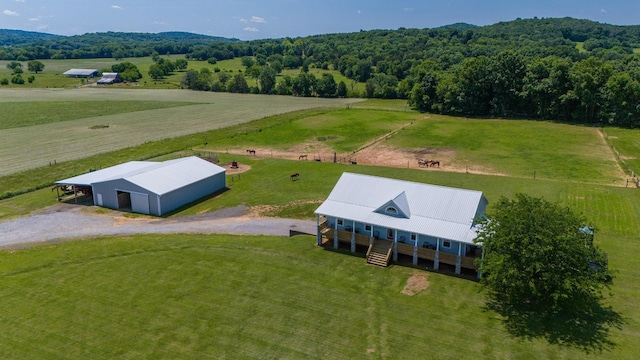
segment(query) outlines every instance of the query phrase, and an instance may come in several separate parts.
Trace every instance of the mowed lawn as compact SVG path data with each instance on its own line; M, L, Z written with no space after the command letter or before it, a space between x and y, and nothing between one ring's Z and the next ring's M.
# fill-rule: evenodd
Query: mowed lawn
M384 269L365 265L363 258L324 250L314 245L314 238L306 236L290 238L178 235L158 236L148 235L119 238L104 238L59 244L0 254L0 274L3 284L0 288L0 324L5 330L0 335L0 357L5 358L180 359L189 358L316 358L320 359L387 358L489 359L504 358L528 359L537 358L569 359L588 358L633 359L639 349L636 335L614 330L610 336L614 344L587 354L581 349L548 343L544 338L522 339L512 336L496 316L483 310L483 298L477 283L451 276L398 266ZM415 274L428 277L428 288L413 296L401 294L408 278Z
M99 116L90 115L80 119L0 130L0 176L38 167L46 166L50 163L75 160L97 154L135 146L152 141L236 125L272 115L310 108L340 106L354 101L354 99L332 99L296 98L277 96L243 95L220 93L195 92L183 90L123 90L95 89L49 90L0 90L0 98L6 103L22 103L28 108L31 99L50 102L57 101L74 102L68 106L77 106L76 111L81 113L84 106L91 107L93 101L167 101L168 108L130 112ZM190 106L174 106L178 102L184 102ZM108 128L91 128L107 124Z

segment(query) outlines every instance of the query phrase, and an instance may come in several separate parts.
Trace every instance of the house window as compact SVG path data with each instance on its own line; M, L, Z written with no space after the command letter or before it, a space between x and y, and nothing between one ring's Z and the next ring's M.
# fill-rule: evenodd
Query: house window
M447 240L444 240L442 243L442 247L445 248L451 248L451 242Z
M337 225L342 226L343 224L343 220L341 219L337 219Z
M412 233L410 236L411 241L415 241L417 237L417 235Z
M394 230L392 229L387 229L387 239L394 239Z
M391 214L397 215L398 213L397 209L394 207L390 207L392 206L388 207L387 208L385 211L386 213Z
M371 231L371 225L365 225L365 231Z

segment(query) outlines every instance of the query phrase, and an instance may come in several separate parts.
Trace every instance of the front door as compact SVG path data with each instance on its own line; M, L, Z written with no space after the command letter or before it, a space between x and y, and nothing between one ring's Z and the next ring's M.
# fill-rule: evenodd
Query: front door
M394 230L392 229L387 229L387 239L390 240L394 240Z

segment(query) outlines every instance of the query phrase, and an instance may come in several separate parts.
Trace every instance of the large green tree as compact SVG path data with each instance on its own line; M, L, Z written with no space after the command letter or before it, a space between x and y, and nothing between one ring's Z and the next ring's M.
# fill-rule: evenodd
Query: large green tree
M38 73L44 70L45 65L41 62L37 60L32 60L27 63L28 69L29 71L37 74Z
M488 291L491 303L497 303L503 306L521 307L541 313L547 314L584 308L601 298L603 286L610 278L605 254L593 245L593 232L582 217L577 215L569 208L524 194L516 194L514 199L501 198L495 206L492 214L480 221L480 231L477 240L483 247L484 255L481 261L482 281Z

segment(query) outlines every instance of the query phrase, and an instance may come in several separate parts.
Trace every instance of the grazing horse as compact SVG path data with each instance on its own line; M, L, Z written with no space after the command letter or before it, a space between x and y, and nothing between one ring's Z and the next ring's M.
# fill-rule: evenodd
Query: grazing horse
M439 161L430 161L430 167L435 167L436 165L439 169L440 163Z
M299 176L299 173L294 173L290 175L290 179L293 181L294 181L299 178L300 174Z
M352 160L349 162L353 165L357 165L357 161L353 160Z
M429 161L422 159L418 159L418 163L419 167L428 167L429 165Z
M256 153L256 151L252 149L248 149L245 151L251 155L255 155Z
M299 160L307 160L307 155L305 154L303 154L299 156Z

